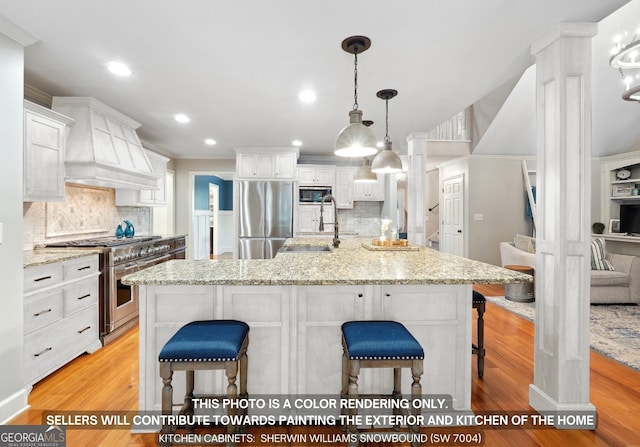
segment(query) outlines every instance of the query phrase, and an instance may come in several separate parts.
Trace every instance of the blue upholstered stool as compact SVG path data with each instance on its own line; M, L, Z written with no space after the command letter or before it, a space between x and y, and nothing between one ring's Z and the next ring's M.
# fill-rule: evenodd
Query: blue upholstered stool
M358 393L358 378L361 368L394 368L394 382L393 393L386 397L401 399L401 368L410 367L413 380L411 388L411 399L421 399L422 391L420 380L423 370L424 351L420 344L402 324L394 321L349 321L342 325L343 360L342 377L342 398L357 399L365 396ZM357 434L357 428L355 424L349 424L348 429L350 433ZM419 423L409 427L413 433L418 433L420 428ZM349 409L349 415L354 417L357 413L357 408ZM417 417L420 413L420 407L410 409ZM420 445L416 440L411 446Z
M472 344L472 354L477 355L477 369L478 377L483 378L485 352L484 345L484 321L483 317L486 305L486 299L482 294L476 291L473 291L472 302L472 306L477 312L477 337L476 344Z
M246 323L234 320L207 320L191 322L179 329L163 347L159 355L160 375L163 381L162 398L162 414L172 414L173 394L172 380L173 372L177 370L186 370L186 393L184 403L180 411L181 414L193 414L194 370L209 370L224 369L228 380L226 399L248 398L247 389L247 349L249 341L249 327ZM160 433L172 433L176 431L176 426L163 426ZM230 424L226 427L228 432L232 433L236 431L236 427ZM239 367L240 392L239 397L236 382ZM187 427L189 432L193 427ZM234 411L230 408L229 413Z

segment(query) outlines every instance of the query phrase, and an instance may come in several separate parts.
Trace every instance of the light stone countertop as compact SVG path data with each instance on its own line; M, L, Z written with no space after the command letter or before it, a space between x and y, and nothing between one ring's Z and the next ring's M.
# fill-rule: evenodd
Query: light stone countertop
M65 248L59 249L53 248L51 249L39 249L31 251L27 251L23 252L23 267L25 268L48 264L69 260L101 253L97 250L87 249L77 250Z
M384 284L388 285L453 284L490 284L531 283L534 277L499 267L422 247L417 251L373 251L365 249L361 244L372 239L348 238L341 241L340 247L327 253L308 252L280 253L272 260L172 260L129 275L123 278L123 283L131 285L343 285ZM331 238L297 238L287 240L285 245L331 245Z

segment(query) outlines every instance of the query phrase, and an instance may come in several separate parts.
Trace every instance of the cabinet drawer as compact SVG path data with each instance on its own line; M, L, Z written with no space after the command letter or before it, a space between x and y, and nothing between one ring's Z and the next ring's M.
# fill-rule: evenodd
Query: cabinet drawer
M24 292L28 292L56 284L61 282L63 277L63 270L62 263L52 263L52 264L30 267L24 270Z
M63 312L63 295L61 290L55 290L34 295L25 299L24 306L24 332L28 333L62 318Z
M65 281L89 275L98 272L98 259L96 255L93 255L67 261L63 262L63 277Z
M70 317L64 320L65 325L63 333L63 338L65 345L64 354L69 360L85 351L86 348L98 339L98 310L97 305L93 305L76 313Z
M64 287L63 291L64 313L65 317L81 309L98 303L98 293L97 278L89 278L89 279L75 283L71 285Z
M63 336L64 326L65 320L60 320L43 328L26 335L24 341L24 367L26 383L30 383L39 378L46 372L52 369L57 365L63 363L64 359L65 344Z
M92 344L98 339L98 315L97 304L80 311L68 318L59 320L47 326L26 335L24 341L24 367L26 383L32 383L55 369L60 367L84 352Z

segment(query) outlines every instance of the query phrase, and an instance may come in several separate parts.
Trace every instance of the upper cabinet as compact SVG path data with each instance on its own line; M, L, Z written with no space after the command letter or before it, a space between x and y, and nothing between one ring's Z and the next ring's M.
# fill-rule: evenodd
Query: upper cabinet
M70 132L65 158L66 181L105 187L136 189L156 189L158 178L154 173L150 162L135 131L141 124L93 98L83 97L53 97L52 108L57 111L73 118L76 124Z
M377 175L377 181L372 183L354 182L354 186L353 201L384 201L384 175Z
M299 186L333 186L335 182L335 166L317 165L298 165L297 172L297 177Z
M288 180L296 180L296 165L299 152L298 148L236 148L236 179L245 179Z
M349 167L337 167L335 173L335 181L334 196L336 200L336 207L342 209L349 209L353 208L354 181L353 180L354 175L357 168Z
M23 201L28 202L42 201L46 202L65 201L65 171L64 160L69 126L74 125L74 120L58 113L30 102L24 100L24 156Z
M157 176L157 187L154 189L143 189L139 190L123 189L116 189L115 202L117 206L166 206L166 173L168 158L154 152L145 149L145 153L152 166L153 174Z

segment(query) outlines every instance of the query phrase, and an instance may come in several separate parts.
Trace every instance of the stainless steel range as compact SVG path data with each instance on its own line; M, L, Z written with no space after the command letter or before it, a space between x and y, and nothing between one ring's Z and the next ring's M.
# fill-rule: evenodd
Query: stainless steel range
M137 323L139 310L138 300L131 287L121 283L121 278L126 275L177 257L175 253L175 240L163 239L158 236L139 236L141 237L125 238L107 237L45 244L45 247L61 247L81 249L82 248L99 250L100 281L99 292L99 310L100 334L101 342L105 345Z

